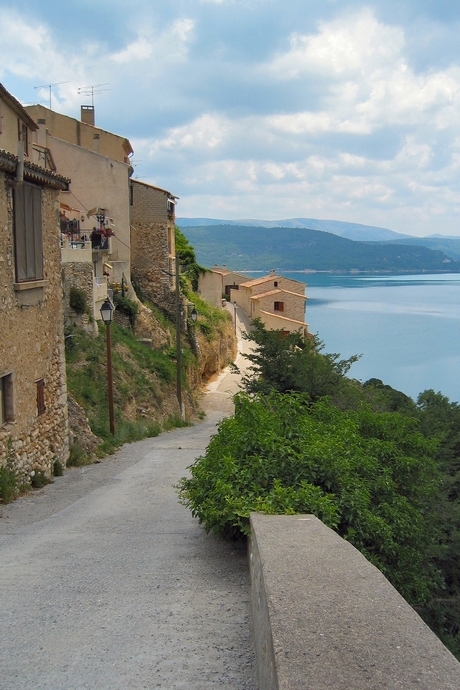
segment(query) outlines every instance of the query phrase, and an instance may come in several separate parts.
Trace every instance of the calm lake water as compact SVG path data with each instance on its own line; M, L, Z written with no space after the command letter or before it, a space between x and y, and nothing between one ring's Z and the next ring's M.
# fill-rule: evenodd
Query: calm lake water
M325 274L282 273L286 276L308 283L306 318L310 331L318 334L325 343L325 352L338 352L345 358L355 354L363 354L362 358L351 368L349 375L362 381L375 377L415 398L422 391L429 388L440 391L452 401L460 401L460 274L392 276L340 276Z

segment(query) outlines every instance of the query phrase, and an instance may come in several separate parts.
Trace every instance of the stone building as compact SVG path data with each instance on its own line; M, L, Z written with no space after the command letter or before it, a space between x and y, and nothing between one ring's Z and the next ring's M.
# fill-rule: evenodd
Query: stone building
M26 477L37 470L50 474L54 460L66 464L69 440L64 345L59 214L59 194L69 187L69 180L34 163L31 145L37 126L17 100L0 84L0 464L11 463Z
M237 289L240 284L248 281L248 276L230 270L224 265L220 268L216 263L212 269L199 276L199 291L202 297L216 307L221 306L222 298L229 299L231 289Z
M246 280L230 290L230 300L243 308L251 319L260 318L268 329L281 330L287 334L293 331L300 331L306 338L308 334L308 324L304 321L305 313L306 297L305 292L306 284L299 281L276 275L272 270L269 275L258 279Z
M37 155L44 157L46 153L58 172L71 179L71 185L66 192L61 193L61 225L69 230L63 233L63 261L66 288L74 284L88 294L88 303L95 319L100 319L100 307L107 296L107 285L131 284L130 213L129 181L132 170L129 157L133 151L127 139L94 126L94 111L82 105L81 120L57 113L41 105L32 105L25 110L38 122L38 130L35 135L33 147ZM75 319L75 315L66 314L67 318ZM92 270L92 282L87 275Z
M137 282L143 294L155 304L166 311L173 312L175 307L175 205L178 197L163 189L135 180L131 180L131 267L133 279Z

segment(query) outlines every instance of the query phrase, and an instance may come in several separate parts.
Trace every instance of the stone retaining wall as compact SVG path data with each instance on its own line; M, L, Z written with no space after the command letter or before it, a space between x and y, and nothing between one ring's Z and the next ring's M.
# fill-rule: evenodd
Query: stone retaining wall
M312 515L275 516L252 513L251 518L251 536L249 550L251 577L251 604L259 688L264 690L458 690L460 686L460 664L379 571L354 548Z

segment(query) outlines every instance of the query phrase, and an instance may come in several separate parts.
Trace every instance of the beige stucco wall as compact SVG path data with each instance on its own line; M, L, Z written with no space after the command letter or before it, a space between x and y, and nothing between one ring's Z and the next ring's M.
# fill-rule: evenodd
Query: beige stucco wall
M125 163L129 162L127 153L129 144L125 138L106 131L98 127L83 123L79 120L53 111L41 105L26 106L26 110L35 121L44 120L49 135L68 142L94 152L98 152L107 157ZM38 142L43 144L39 137Z
M16 292L13 285L15 281L12 214L12 189L5 184L5 174L0 171L0 377L12 372L14 391L14 420L0 427L0 461L3 465L7 460L9 438L11 439L12 459L18 468L26 474L38 469L50 473L54 458L65 464L68 454L68 428L64 344L59 221L59 191L44 188L42 207L44 263L44 287ZM36 380L45 379L45 413L39 416L37 412L37 393Z
M199 291L203 298L211 303L215 306L220 306L223 295L224 295L226 286L239 285L248 280L248 277L239 273L229 271L224 267L220 268L216 264L212 270L199 276Z
M264 296L251 300L253 307L252 312L257 317L259 311L266 311L276 313L274 306L274 302L283 302L284 310L277 315L303 322L305 315L305 298L302 297L295 293L280 290L270 295Z
M222 275L211 271L209 271L200 275L198 285L200 295L201 294L202 298L216 307L220 307L222 303Z
M281 329L289 332L300 331L302 335L307 336L308 334L308 324L284 317L260 310L259 315L266 328L270 330L279 330Z
M110 240L111 251L108 259L114 270L110 272L110 282L120 282L123 272L130 281L130 228L129 205L129 166L49 135L46 142L51 151L59 173L71 179L70 192L61 192L61 201L72 207L79 208L83 206L85 211L98 207L107 208L114 225L113 229L115 236ZM98 224L93 216L87 218L86 212L81 227L82 232L91 233L91 228Z
M0 148L15 155L18 155L18 113L4 100L0 93ZM28 127L29 152L30 156L24 151L25 160L32 160L32 141L35 136L35 132Z
M166 191L132 179L131 202L131 246L132 264L131 269L133 277L137 282L145 296L162 308L173 312L175 303L175 253L174 214L168 214L167 207L167 201L170 194Z

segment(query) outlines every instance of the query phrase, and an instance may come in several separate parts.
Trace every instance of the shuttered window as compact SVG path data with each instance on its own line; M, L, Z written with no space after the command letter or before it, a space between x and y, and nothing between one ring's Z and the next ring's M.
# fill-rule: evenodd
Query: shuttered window
M43 279L43 250L42 227L42 190L35 186L24 182L18 184L14 190L14 225L16 282L24 282Z
M42 414L46 411L45 398L45 383L44 379L39 379L41 380L36 381L37 389L37 405L38 415Z
M274 303L274 311L284 311L284 302L280 302L276 301Z
M0 377L0 424L4 424L7 422L14 420L13 389L13 376L11 373Z

